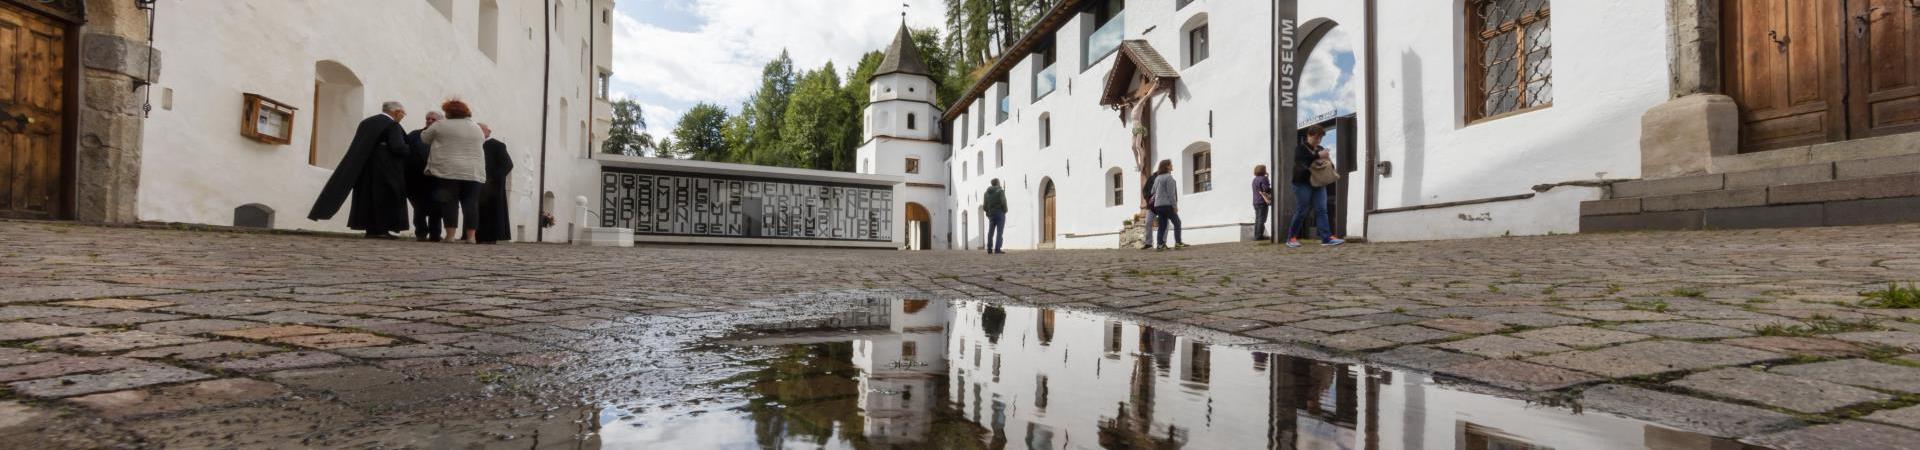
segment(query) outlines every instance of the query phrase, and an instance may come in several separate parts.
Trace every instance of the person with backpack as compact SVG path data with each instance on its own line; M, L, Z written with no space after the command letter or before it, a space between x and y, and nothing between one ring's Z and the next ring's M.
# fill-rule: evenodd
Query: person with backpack
M1008 209L1005 193L998 178L992 180L986 192L983 208L989 222L988 229L986 233L986 249L989 254L1004 254L1004 239L1006 216Z

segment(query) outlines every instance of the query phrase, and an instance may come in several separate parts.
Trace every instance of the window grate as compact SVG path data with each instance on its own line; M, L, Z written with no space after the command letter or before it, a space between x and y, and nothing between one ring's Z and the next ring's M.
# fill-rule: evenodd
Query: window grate
M1470 42L1474 43L1477 57L1471 68L1476 72L1468 79L1475 80L1471 91L1478 96L1470 103L1475 109L1469 119L1484 119L1552 105L1552 73L1550 0L1478 0L1469 8Z

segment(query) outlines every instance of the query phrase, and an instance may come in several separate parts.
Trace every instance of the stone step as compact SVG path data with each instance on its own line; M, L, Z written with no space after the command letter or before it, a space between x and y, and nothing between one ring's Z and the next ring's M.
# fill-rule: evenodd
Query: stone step
M1700 175L1662 179L1630 181L1613 184L1609 199L1646 198L1718 191L1810 184L1837 181L1879 178L1920 173L1920 153L1896 156L1777 167L1731 173Z
M1583 202L1581 206L1581 232L1778 228L1920 223L1920 169L1895 175L1766 186L1760 186ZM1862 168L1858 175L1875 173Z
M1724 174L1803 165L1884 158L1898 156L1920 154L1920 132L1829 143L1775 150L1713 157L1710 166L1710 173Z

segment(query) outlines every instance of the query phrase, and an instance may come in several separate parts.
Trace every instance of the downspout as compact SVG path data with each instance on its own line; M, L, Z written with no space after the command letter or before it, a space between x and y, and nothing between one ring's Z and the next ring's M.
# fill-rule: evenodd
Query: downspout
M1366 98L1364 115L1367 159L1367 181L1362 218L1363 222L1362 237L1370 237L1371 219L1372 213L1377 207L1379 175L1378 177L1379 156L1378 105L1377 0L1365 0L1364 5L1364 55L1366 66L1364 86Z
M587 122L588 132L583 138L589 148L587 154L589 159L597 159L597 155L602 149L594 148L593 139L594 135L592 131L597 124L595 117L599 95L599 81L600 69L597 63L597 28L598 18L596 1L588 0L589 29L588 38L589 44L588 48L589 52L585 61L589 70L589 88L587 106Z
M543 1L543 26L545 33L543 40L543 51L544 55L542 96L540 100L542 104L542 113L540 155L538 182L538 200L544 204L547 191L546 181L551 107L549 100L551 88L551 67L552 53L551 44L554 18L551 1ZM536 222L536 242L544 242L544 218ZM556 210L559 200L554 199L554 207Z

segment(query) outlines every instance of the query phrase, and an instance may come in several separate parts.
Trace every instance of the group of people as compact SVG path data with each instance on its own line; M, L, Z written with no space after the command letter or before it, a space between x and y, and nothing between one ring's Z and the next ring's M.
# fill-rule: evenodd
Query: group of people
M1307 232L1303 226L1309 215L1316 218L1316 227L1323 246L1343 245L1346 241L1333 234L1328 213L1328 193L1337 175L1333 175L1331 152L1320 145L1327 131L1322 127L1313 126L1303 130L1303 145L1298 146L1292 180L1292 191L1297 198L1297 206L1289 224L1287 247L1298 248L1302 246L1299 240ZM1146 233L1142 249L1168 250L1187 247L1182 237L1182 226L1178 208L1179 192L1178 177L1172 176L1173 164L1171 160L1161 160L1142 186L1142 204L1146 206L1145 224ZM1008 209L1004 190L999 179L992 179L981 208L988 219L986 250L991 254L1003 254L1006 214ZM1255 241L1266 241L1265 230L1268 213L1273 204L1273 188L1265 164L1254 167L1252 186L1255 221ZM1173 244L1168 243L1169 229L1173 237Z
M441 104L442 112L428 112L424 129L407 132L400 123L408 114L401 102L384 102L381 113L361 121L342 161L325 185L308 217L317 221L331 219L351 195L348 226L371 239L400 239L396 233L413 228L416 241L493 244L511 238L507 201L507 178L514 165L505 143L491 137L491 128L474 120L471 106L456 99ZM409 203L413 210L409 225Z

